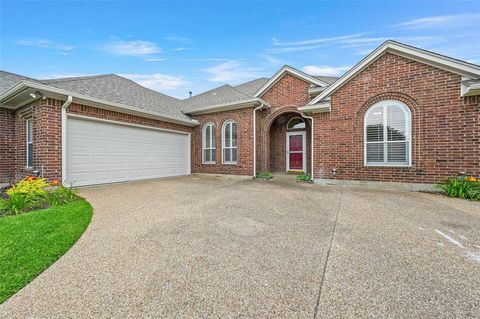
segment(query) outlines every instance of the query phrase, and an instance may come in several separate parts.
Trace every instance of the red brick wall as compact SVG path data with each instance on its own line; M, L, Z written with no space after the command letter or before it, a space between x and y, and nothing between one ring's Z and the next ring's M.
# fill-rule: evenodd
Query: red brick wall
M261 112L262 127L260 140L261 144L259 148L257 145L257 156L261 159L258 171L285 171L285 156L286 130L285 125L281 128L274 126L275 120L285 115L289 118L296 116L301 116L297 109L298 107L306 105L310 101L310 97L308 93L309 83L305 81L287 73L281 78L267 91L260 97L270 104L271 108ZM310 133L308 120L304 119L307 123L307 152L307 171L310 171Z
M193 131L192 138L192 173L222 174L243 175L253 175L253 108L243 108L243 109L199 115L195 117L200 123ZM222 164L221 135L221 130L223 123L228 120L234 120L237 124L237 164L233 165L229 164ZM202 130L205 123L213 122L215 126L216 138L216 164L202 164Z
M153 119L107 110L73 103L68 107L68 113L73 114L86 116L109 120L129 123L134 124L154 127L159 128L167 129L191 133L193 129L192 127L171 123Z
M0 108L0 183L5 182L10 182L13 177L14 172L15 168L15 150L14 146L15 134L15 121L14 112L15 111L3 108Z
M315 176L320 178L360 180L430 183L438 182L457 175L459 171L465 171L469 174L480 175L480 99L476 97L460 98L460 76L392 54L387 53L376 61L332 95L332 113L315 115ZM363 130L365 113L370 106L383 99L398 99L410 108L412 115L412 166L407 168L393 167L364 167ZM337 177L331 174L334 167L337 171Z

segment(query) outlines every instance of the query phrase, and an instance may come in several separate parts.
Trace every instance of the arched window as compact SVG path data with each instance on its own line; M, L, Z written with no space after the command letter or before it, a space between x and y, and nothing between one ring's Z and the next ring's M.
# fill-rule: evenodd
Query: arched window
M303 119L299 117L295 117L291 119L290 119L287 124L287 129L297 129L304 128L306 127L305 123Z
M227 164L237 164L237 127L236 123L232 120L228 120L223 124L222 129L222 163Z
M395 100L385 100L375 104L369 108L365 115L365 139L364 151L365 165L380 166L411 166L411 113L409 108L402 102Z
M215 127L213 123L209 122L204 125L202 132L202 164L215 164L216 160L216 150L215 131Z

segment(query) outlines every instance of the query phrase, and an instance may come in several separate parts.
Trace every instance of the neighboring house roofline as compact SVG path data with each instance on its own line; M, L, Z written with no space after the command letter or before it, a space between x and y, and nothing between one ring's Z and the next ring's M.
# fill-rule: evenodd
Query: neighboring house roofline
M382 55L387 52L429 65L441 69L469 78L474 79L480 77L480 66L460 60L422 49L391 40L388 40L378 47L348 71L341 77L306 105L308 106L315 105L333 93L366 68L375 61Z
M134 115L161 120L167 122L190 126L194 126L199 123L195 119L188 120L148 110L144 110L123 104L92 97L87 95L81 94L35 82L22 80L11 88L0 95L0 105L5 108L16 109L32 102L36 100L36 98L27 99L19 104L9 105L5 104L19 97L28 97L32 93L39 91L47 92L54 95L57 98L63 98L70 96L77 100L76 103L88 105Z
M320 80L314 77L292 67L287 65L285 65L271 77L254 95L254 97L259 97L263 94L269 89L286 73L292 74L292 75L312 84L324 87L329 85L329 83Z
M184 111L182 112L188 115L195 115L211 113L220 112L250 107L256 106L260 104L266 108L270 108L269 104L263 100L259 98L253 98L251 99L227 103L208 106L202 108L196 109L189 111Z

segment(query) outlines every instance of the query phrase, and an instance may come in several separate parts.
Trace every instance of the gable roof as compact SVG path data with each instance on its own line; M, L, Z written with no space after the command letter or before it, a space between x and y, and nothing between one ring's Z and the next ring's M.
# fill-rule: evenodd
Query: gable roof
M284 65L281 69L274 74L266 83L255 92L254 97L259 97L275 84L279 80L286 74L288 73L294 76L312 84L324 87L330 84L313 76L307 74L288 65Z
M460 60L422 49L391 40L388 40L373 51L348 71L341 77L306 105L312 106L327 98L333 93L362 71L386 52L388 52L413 60L458 74L462 76L474 79L480 78L480 66Z

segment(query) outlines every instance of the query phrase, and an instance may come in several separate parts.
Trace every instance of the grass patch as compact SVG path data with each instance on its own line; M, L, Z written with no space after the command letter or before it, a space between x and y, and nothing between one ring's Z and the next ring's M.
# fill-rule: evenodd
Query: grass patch
M256 178L259 179L268 180L273 178L273 174L270 172L262 172L258 174L257 174Z
M65 253L81 236L91 221L93 210L89 203L82 199L80 199L63 205L19 215L0 218L0 304L31 281Z
M303 175L298 175L296 179L297 181L302 182L310 182L311 180L311 176L307 174L301 174Z

